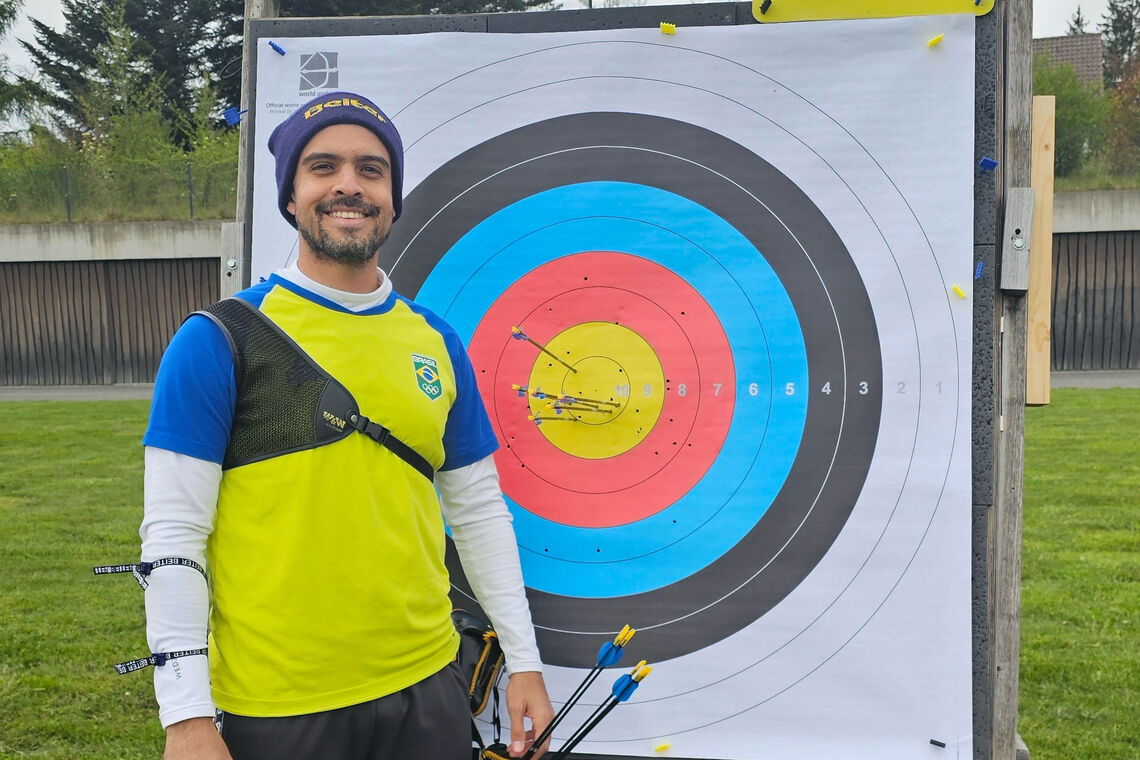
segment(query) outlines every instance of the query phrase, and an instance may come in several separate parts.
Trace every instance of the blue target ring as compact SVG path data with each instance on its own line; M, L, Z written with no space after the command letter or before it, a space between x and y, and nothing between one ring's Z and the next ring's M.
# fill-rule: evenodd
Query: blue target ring
M467 342L503 287L543 264L569 254L591 250L621 251L649 259L683 277L703 296L720 319L736 361L736 406L728 435L718 457L700 482L666 509L634 523L604 528L586 528L561 524L536 515L507 496L520 541L524 574L529 587L555 594L600 598L638 594L671 585L717 560L756 526L785 482L796 457L807 413L807 393L785 394L786 384L805 389L808 379L807 353L795 309L778 276L755 246L723 218L691 200L671 192L639 184L603 181L573 184L538 193L504 207L469 230L443 255L420 289L416 299L443 316Z
M417 185L405 200L404 215L381 252L381 263L401 291L441 313L467 339L485 334L484 309L525 282L543 282L532 303L559 304L546 310L557 316L573 288L535 275L591 251L643 257L645 267L672 272L720 325L724 354L734 361L733 418L721 421L725 445L657 508L677 514L663 526L650 509L623 535L618 519L601 527L569 529L514 506L531 608L545 663L575 667L591 658L636 609L642 655L656 662L699 650L752 624L787 597L826 555L851 513L873 458L881 408L882 367L873 311L854 261L822 211L787 177L756 153L710 130L668 118L633 113L593 112L555 117L494 136L452 158ZM476 603L450 543L447 560L457 606ZM540 435L512 455L520 464L547 444ZM571 498L585 498L593 491L553 485L553 476L539 490L560 488ZM486 343L503 367L526 366ZM618 504L625 490L596 494ZM481 384L500 387L487 369ZM646 300L630 280L629 297ZM698 427L679 431L697 441ZM622 542L632 531L639 543Z

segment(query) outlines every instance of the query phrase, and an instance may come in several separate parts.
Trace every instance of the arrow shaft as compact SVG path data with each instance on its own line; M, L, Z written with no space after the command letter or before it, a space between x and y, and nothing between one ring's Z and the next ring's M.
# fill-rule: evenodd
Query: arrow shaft
M563 760L619 703L617 699L611 696L607 701L600 705L554 756L553 760Z
M603 670L595 665L555 715L550 724L534 740L530 750L523 756L522 760L530 760L537 748L543 744L552 734L554 730L570 711L585 692L596 680Z
M526 341L527 341L536 347L542 352L561 364L573 373L577 374L577 370L550 351L542 344L532 338L523 334Z
M616 407L620 407L621 403L595 399L569 394L564 397L568 399L573 399L574 402L579 402Z
M560 405L556 403L552 408L557 409L575 411L587 411L606 414L613 414L612 410L596 408L592 406L570 405Z

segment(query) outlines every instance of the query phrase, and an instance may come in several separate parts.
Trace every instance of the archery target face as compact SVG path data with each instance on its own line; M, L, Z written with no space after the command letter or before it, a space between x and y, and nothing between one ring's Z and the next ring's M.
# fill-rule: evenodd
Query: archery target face
M370 94L367 72L418 63L381 103L400 129L406 145L405 209L380 257L399 291L444 317L466 343L500 447L495 458L516 531L529 600L553 698L569 693L604 644L627 622L638 629L628 659L659 663L651 683L582 749L615 754L651 754L651 743L667 737L683 756L753 757L745 738L761 715L772 730L772 756L809 757L835 737L890 731L901 711L916 709L915 724L946 714L969 743L969 304L952 302L951 282L969 282L970 179L968 170L937 170L943 152L970 157L969 141L941 138L973 120L955 109L972 97L972 79L953 70L964 56L933 64L898 40L926 33L915 19L844 26L860 33L834 36L826 25L686 30L683 44L648 30L530 35L415 35L386 39L382 54L349 37L311 43L341 53L341 84ZM873 716L843 711L863 698L848 694L843 679L871 662L891 684L910 683L916 671L939 679L948 697L897 690ZM807 751L794 725L797 705L825 710L831 728ZM468 605L471 592L449 545L449 563L458 600ZM939 29L972 36L972 22L948 21ZM941 647L936 664L910 641ZM937 610L916 612L933 593L946 602ZM600 684L583 703L598 704L607 690ZM891 104L906 97L922 118ZM865 98L874 100L880 116L868 118Z
M502 448L496 457L504 492L512 508L544 657L561 666L589 662L621 617L637 608L643 656L656 661L697 651L755 621L800 583L831 544L853 506L868 467L881 403L881 370L874 317L865 294L851 293L861 280L844 246L811 201L760 156L708 130L666 118L626 113L590 113L545 120L493 138L438 169L411 193L396 245L404 259L393 269L464 336ZM855 445L842 450L843 479L828 477L845 434ZM811 376L838 379L812 403ZM852 331L846 353L840 323ZM838 407L856 406L843 420ZM842 377L860 378L845 389ZM840 302L843 315L825 305Z

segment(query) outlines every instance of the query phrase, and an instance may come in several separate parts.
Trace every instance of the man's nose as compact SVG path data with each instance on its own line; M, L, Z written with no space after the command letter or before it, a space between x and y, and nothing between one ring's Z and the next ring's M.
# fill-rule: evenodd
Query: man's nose
M333 190L337 195L361 196L363 189L354 166L346 164L339 169L336 175Z

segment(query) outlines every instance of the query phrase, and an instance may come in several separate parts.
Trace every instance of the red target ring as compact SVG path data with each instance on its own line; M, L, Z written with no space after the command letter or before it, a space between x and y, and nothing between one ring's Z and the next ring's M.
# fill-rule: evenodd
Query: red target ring
M495 454L504 492L519 505L542 518L566 525L601 528L631 523L657 513L676 502L703 477L719 453L730 428L735 401L735 372L730 346L720 321L704 298L683 279L655 262L623 252L588 252L564 256L537 267L510 285L493 303L475 330L468 348L498 436L505 445ZM654 350L666 382L660 413L645 437L623 453L604 458L585 458L555 446L528 417L528 400L511 387L526 383L541 355L536 346L512 337L512 327L519 326L534 340L543 344L576 325L608 321L633 331ZM604 425L596 425L588 435L605 435ZM545 393L561 394L564 389L545 387ZM598 354L605 355L610 347L598 346Z

